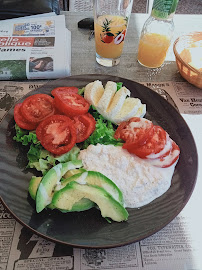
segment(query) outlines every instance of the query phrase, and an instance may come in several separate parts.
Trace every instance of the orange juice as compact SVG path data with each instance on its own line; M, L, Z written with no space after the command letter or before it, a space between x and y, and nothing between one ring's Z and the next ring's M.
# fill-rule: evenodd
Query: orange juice
M101 57L106 58L110 58L115 59L120 57L123 49L124 42L127 26L127 19L121 16L109 15L104 15L99 17L98 17L96 22L95 23L95 37L96 53Z
M163 63L165 59L166 55L167 52L170 45L170 40L166 35L162 35L155 33L148 33L150 34L146 34L140 39L138 53L138 60L142 65L153 68L160 67Z

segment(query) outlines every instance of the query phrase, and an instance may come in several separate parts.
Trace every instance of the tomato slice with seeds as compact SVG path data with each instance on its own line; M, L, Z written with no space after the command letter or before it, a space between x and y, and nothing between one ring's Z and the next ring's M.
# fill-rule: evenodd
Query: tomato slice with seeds
M54 99L54 103L57 109L66 115L71 117L76 116L87 113L89 109L90 105L89 104L83 97L78 94L74 93L68 93L60 92L62 93L57 93L57 94Z
M76 143L79 143L84 141L92 134L95 129L96 122L92 115L89 113L78 116L75 116L73 119L75 127L76 127L77 135Z
M74 122L68 117L64 115L53 115L49 117L48 117L39 124L36 130L36 134L38 139L41 143L44 148L50 152L56 155L61 155L70 151L75 144L76 142L76 129L74 125Z
M141 158L145 158L151 154L156 154L163 150L164 146L165 147L167 134L165 130L159 126L154 126L154 133L152 137L143 145L139 147L130 148L126 149L131 153L132 153Z
M59 93L63 93L61 92L68 93L78 93L78 88L76 87L58 87L54 89L51 91L52 96L53 95L54 96L58 94Z
M46 94L36 94L31 96L30 96L23 101L21 108L21 112L26 120L33 123L38 123L45 119L47 117L54 114L55 112L54 102L53 98Z
M30 130L35 130L37 126L37 125L26 120L23 116L21 112L21 109L22 103L18 103L20 104L16 104L14 110L14 119L18 126L23 129Z
M128 149L136 147L145 144L148 139L152 137L154 131L153 128L153 123L145 118L134 117L126 121L122 122L118 127L115 133L114 137L117 139L121 139L125 141L126 142L123 146L123 148Z

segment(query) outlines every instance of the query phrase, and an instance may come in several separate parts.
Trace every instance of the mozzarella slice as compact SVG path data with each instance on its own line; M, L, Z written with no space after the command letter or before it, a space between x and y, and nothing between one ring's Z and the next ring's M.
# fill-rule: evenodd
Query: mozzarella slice
M86 85L84 95L84 97L91 105L96 106L97 106L98 103L104 92L104 89L101 81L97 80L98 81L95 81Z
M108 107L110 104L117 90L117 84L115 82L109 81L108 81L105 87L104 92L102 96L97 104L97 109L101 114L105 115Z
M130 96L130 92L126 87L122 87L119 91L116 92L110 105L107 110L108 113L110 118L112 118L120 111L127 96Z

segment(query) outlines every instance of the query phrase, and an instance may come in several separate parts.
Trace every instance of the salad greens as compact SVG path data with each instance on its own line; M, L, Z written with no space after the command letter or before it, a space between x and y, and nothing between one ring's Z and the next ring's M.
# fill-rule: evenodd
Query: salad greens
M89 112L92 114L96 121L96 128L94 132L91 135L83 144L83 148L86 148L91 144L95 145L98 144L98 143L107 145L110 144L117 146L121 146L123 145L123 141L122 140L118 140L114 138L115 128L111 121L107 120L100 114L98 112L93 105L92 107L91 105Z
M59 162L65 162L69 161L76 160L80 151L80 149L76 146L75 146L68 152L60 156L55 156L48 151L43 148L43 147L37 139L35 131L30 131L22 129L16 124L15 126L16 134L13 138L16 141L21 143L26 146L30 146L29 150L27 154L28 162L27 168L34 168L39 171L41 171L44 176L48 170L53 166L54 166Z
M65 162L69 161L76 160L80 151L80 148L83 149L87 148L90 144L96 145L98 143L107 145L110 144L117 146L123 146L123 140L116 140L114 137L116 127L111 121L107 120L100 114L98 112L94 106L90 106L89 112L92 114L96 121L96 126L95 130L87 140L79 144L79 147L75 145L69 152L57 157L56 157L51 153L43 148L43 147L38 140L35 131L30 131L22 129L16 124L15 125L16 135L12 138L18 142L25 146L29 146L29 150L27 154L28 162L27 168L34 168L39 171L41 171L44 176L48 170L53 166L54 166L59 162ZM83 88L79 89L79 94L83 96L85 88L84 86ZM117 85L117 91L122 87L123 83L119 82Z

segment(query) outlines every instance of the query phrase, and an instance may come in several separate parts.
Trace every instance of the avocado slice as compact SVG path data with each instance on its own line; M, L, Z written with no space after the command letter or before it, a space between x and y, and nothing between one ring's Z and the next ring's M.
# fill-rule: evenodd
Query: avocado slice
M64 213L71 212L79 212L88 210L95 206L95 203L92 201L86 198L82 198L81 200L77 202L72 206L71 210L69 210L57 209Z
M120 222L128 219L128 214L127 210L106 191L101 187L82 184L78 184L78 183L73 181L60 190L55 192L52 200L52 204L57 208L64 210L71 210L74 204L79 201L83 198L86 198L96 203L100 210L103 217L108 217L115 221Z
M121 190L117 187L115 183L104 175L102 173L93 171L87 171L83 173L76 174L66 179L63 178L61 181L61 185L63 188L67 184L73 181L75 181L80 184L85 184L92 185L104 188L108 193L112 195L113 198L123 205L124 204L123 197Z
M83 168L78 168L80 169L73 169L68 171L64 174L63 178L68 178L76 174L81 173L87 171Z
M88 210L96 205L91 201L88 199L83 198L78 202L75 203L72 208L71 211L64 210L60 210L65 213L66 212L74 212L72 211L78 212ZM38 187L41 181L42 177L40 177L32 176L32 177L29 184L29 191L31 198L35 200ZM50 203L47 207L51 209L52 209L56 208L51 204Z
M42 177L40 177L32 176L31 181L30 179L28 190L31 197L31 198L35 200L38 187L42 179Z
M36 196L36 209L37 213L41 212L45 207L51 203L52 199L53 193L56 187L59 187L61 178L67 171L71 169L79 168L83 165L82 164L81 160L73 160L75 161L71 161L64 163L60 163L50 169L47 173L42 179L39 185Z

